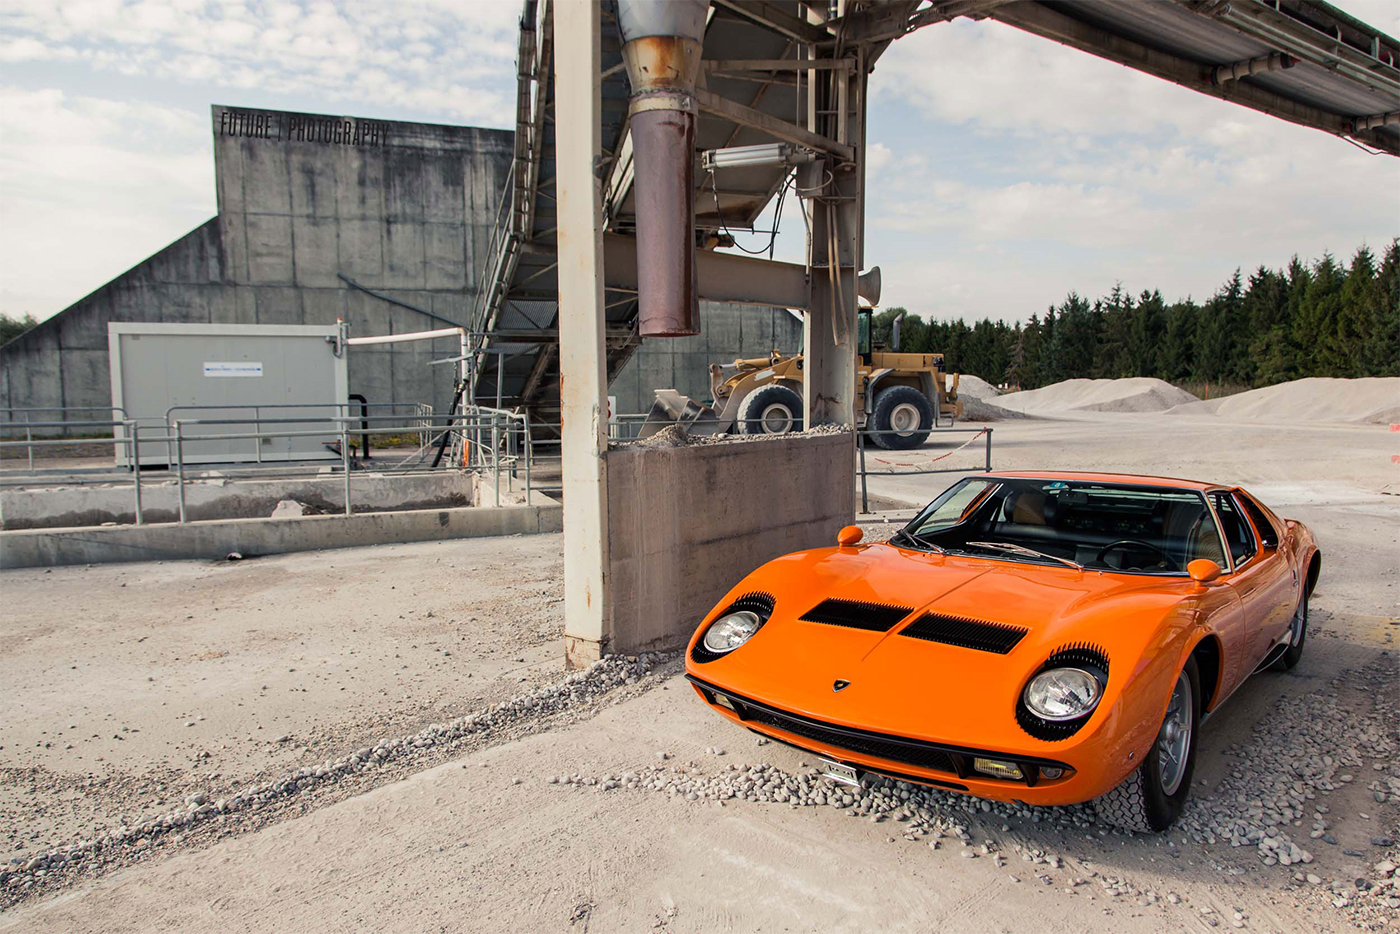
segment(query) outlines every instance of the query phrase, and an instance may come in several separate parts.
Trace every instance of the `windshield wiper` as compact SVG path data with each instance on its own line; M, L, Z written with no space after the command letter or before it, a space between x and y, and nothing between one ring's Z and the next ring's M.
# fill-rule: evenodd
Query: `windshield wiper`
M1072 560L1048 554L1023 546L1011 543L995 542L966 542L968 546L994 548L1013 553L1028 556L1035 556L1059 562L1082 571L1087 570L1084 566Z
M901 529L891 537L891 542L902 536L914 544L923 547L940 554L947 554L946 550L940 546L919 536L915 533L910 532L906 529Z

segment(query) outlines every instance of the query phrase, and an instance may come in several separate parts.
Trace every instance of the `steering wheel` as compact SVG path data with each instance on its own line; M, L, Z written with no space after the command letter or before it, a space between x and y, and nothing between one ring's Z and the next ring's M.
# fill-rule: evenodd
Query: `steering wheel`
M1095 563L1106 565L1105 556L1115 550L1136 550L1156 553L1169 570L1179 570L1174 560L1160 547L1145 541L1135 540L1119 540L1105 546L1096 554Z

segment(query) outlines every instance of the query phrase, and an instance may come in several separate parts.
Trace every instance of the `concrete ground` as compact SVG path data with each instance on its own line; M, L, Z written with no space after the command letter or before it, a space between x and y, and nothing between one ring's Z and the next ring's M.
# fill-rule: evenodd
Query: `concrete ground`
M606 778L681 767L710 779L764 763L796 776L811 757L755 739L709 713L671 668L494 739L352 781L341 793L304 795L255 823L231 823L150 848L127 862L24 897L0 915L0 931L295 930L669 931L754 930L1162 931L1221 927L1268 931L1400 930L1400 912L1340 891L1393 851L1400 807L1372 800L1373 781L1398 775L1394 634L1400 631L1400 497L1382 492L1397 481L1397 436L1378 429L1233 425L1183 417L1107 416L1082 421L997 423L994 464L1144 471L1241 482L1282 513L1310 523L1325 550L1307 654L1293 673L1258 675L1201 732L1195 798L1204 812L1248 807L1277 776L1263 770L1281 743L1306 756L1360 761L1355 780L1318 791L1335 844L1308 837L1309 819L1288 831L1315 856L1305 867L1264 866L1254 848L1190 840L1183 834L1128 837L1083 824L988 813L964 798L940 806L989 852L947 838L937 850L896 822L847 817L846 811L735 799L721 803L640 788L607 788ZM234 565L180 563L4 572L5 626L0 635L0 819L18 854L177 802L190 787L231 788L559 680L558 535L297 554ZM882 504L925 501L955 477L873 477ZM889 471L931 461L942 449L880 455ZM564 774L600 784L549 783Z

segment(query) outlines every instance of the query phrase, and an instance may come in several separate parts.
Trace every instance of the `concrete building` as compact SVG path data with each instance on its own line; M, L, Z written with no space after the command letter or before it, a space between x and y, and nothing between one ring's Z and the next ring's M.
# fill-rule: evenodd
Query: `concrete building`
M213 106L211 110L218 215L0 350L0 419L13 420L12 408L108 406L110 401L107 322L330 324L343 318L357 337L466 325L476 304L514 148L511 131ZM703 334L683 341L650 342L636 353L616 379L619 412L648 410L652 389L672 387L703 397L708 393L707 363L764 354L775 346L794 351L800 342L801 323L782 310L708 305ZM458 354L455 338L434 341L355 347L349 361L349 388L374 402L427 403L444 412L452 399L453 367L427 365L429 360ZM69 420L104 416L74 411ZM493 394L489 380L478 391Z

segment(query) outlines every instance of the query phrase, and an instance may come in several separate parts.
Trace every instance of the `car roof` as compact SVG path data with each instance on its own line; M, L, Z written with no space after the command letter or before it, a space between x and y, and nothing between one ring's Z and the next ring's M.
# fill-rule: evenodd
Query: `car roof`
M981 475L1009 479L1033 479L1094 481L1103 483L1147 486L1204 491L1228 488L1220 484L1186 479L1145 475L1079 471L994 471Z

